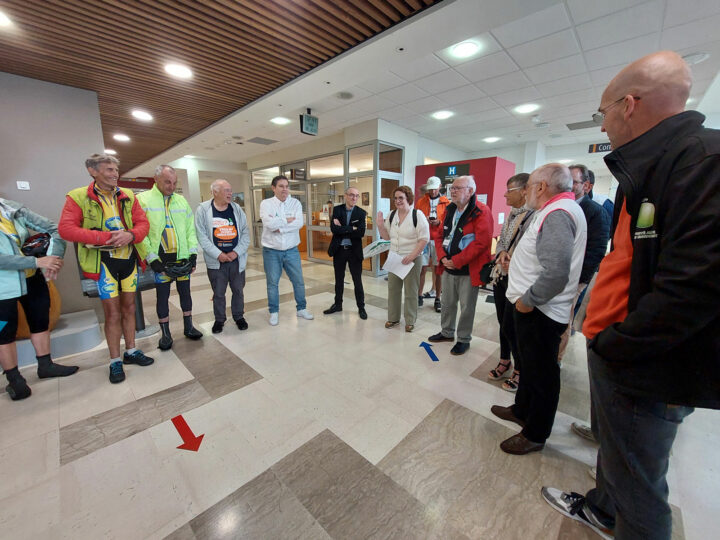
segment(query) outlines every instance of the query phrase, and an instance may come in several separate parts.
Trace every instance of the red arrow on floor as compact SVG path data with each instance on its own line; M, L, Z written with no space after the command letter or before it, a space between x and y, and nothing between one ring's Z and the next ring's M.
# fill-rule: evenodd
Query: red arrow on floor
M181 414L171 419L172 422L176 428L180 436L183 440L183 444L176 448L192 451L198 451L201 443L205 435L203 434L196 437Z

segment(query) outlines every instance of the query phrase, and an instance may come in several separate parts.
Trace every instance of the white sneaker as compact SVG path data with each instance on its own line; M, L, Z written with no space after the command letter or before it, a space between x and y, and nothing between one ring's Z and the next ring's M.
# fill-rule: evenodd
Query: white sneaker
M595 516L586 505L584 496L574 492L563 492L559 489L548 487L542 487L541 492L543 499L555 509L564 515L589 527L605 540L613 540L614 536L613 531L605 527Z
M297 316L298 318L302 318L308 320L312 320L315 318L314 317L307 309L297 310Z
M277 312L273 312L275 313L270 313L269 324L273 326L277 326L279 322L279 313Z

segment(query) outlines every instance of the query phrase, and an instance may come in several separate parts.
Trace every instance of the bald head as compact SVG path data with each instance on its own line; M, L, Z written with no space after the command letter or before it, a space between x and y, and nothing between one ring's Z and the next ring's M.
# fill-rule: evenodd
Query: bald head
M599 111L605 113L605 119L602 130L607 132L614 148L622 145L639 136L667 118L683 111L690 92L692 81L690 69L686 63L677 53L670 51L661 51L643 57L627 66L609 83L602 96Z

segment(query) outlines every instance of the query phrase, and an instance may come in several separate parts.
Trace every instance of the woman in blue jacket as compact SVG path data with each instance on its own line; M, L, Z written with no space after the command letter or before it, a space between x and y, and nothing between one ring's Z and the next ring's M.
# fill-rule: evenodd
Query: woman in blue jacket
M11 399L20 400L30 396L31 391L18 369L17 350L15 342L18 320L18 301L23 307L31 334L31 341L35 349L38 363L37 371L39 378L44 378L73 375L79 368L75 366L64 366L53 363L50 354L49 312L50 300L46 279L55 279L63 263L65 243L59 236L56 224L47 219L32 212L19 203L0 198L0 364L9 383L6 390ZM20 248L30 235L29 229L50 234L50 243L45 254L38 256L25 256Z

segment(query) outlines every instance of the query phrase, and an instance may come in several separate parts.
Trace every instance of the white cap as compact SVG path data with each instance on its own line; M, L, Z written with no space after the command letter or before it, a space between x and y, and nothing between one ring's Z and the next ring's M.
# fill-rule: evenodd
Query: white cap
M428 190L435 189L440 189L441 185L441 181L439 177L435 176L431 176L427 181L426 187Z

